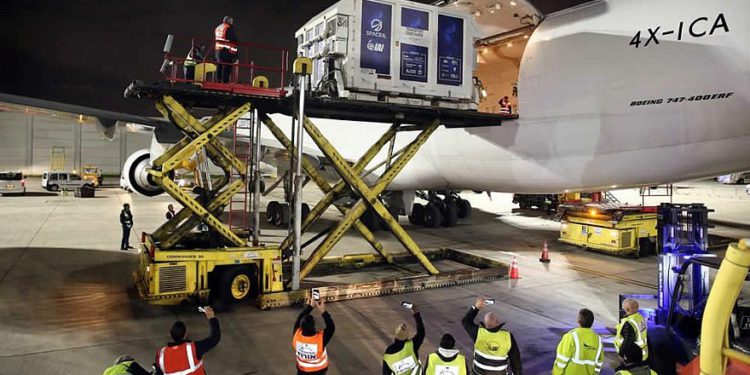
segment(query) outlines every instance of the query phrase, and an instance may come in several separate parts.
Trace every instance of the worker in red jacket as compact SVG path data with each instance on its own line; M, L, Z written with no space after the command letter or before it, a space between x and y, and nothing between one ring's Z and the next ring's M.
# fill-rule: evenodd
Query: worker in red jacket
M157 375L168 375L172 374L189 375L205 375L206 373L202 360L204 355L219 343L221 336L219 323L211 307L206 307L202 310L209 322L210 328L210 334L207 338L197 341L191 341L188 336L188 331L184 323L180 321L175 322L170 331L170 335L174 341L169 343L158 351L156 355L156 367Z
M232 64L234 64L237 60L238 47L237 45L238 39L235 33L233 23L233 18L229 16L225 16L222 23L216 27L214 34L215 40L215 58L218 64L217 73L220 81L224 83L228 83L230 78L231 72L233 68Z

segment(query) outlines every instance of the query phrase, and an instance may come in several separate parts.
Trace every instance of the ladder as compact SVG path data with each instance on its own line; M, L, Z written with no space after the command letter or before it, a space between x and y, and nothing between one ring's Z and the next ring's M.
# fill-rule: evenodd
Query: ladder
M241 190L231 198L229 205L229 212L227 224L232 231L249 231L251 221L248 214L252 208L251 195L252 184L249 178L245 177L254 175L245 170L243 174L233 169L230 179L230 183L241 180L243 184ZM249 168L253 165L252 160L252 151L253 117L252 112L248 112L233 125L233 131L232 150L233 154Z
M604 196L607 202L618 204L622 203L620 201L620 200L609 191L604 191Z
M61 171L65 169L65 146L52 146L50 162L50 171Z

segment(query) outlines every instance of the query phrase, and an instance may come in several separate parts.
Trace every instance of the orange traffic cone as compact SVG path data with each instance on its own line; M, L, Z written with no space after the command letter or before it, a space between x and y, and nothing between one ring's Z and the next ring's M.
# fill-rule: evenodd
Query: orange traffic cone
M547 241L544 241L542 251L541 256L539 259L540 262L545 263L549 263L550 261L548 248Z
M510 279L520 279L519 270L517 260L515 256L514 256L512 261L510 273Z

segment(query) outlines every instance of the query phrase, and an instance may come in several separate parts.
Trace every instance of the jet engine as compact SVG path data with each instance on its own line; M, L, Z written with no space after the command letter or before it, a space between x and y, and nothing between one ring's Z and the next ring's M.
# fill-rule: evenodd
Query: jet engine
M123 167L122 176L130 189L142 195L151 197L162 194L164 190L154 182L151 176L147 172L151 165L151 152L147 149L143 149L135 152L128 157Z

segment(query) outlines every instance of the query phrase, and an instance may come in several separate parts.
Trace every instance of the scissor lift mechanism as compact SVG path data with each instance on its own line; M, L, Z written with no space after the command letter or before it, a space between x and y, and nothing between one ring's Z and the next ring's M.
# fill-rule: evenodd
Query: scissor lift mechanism
M150 245L151 259L157 259L155 251L175 249L191 237L191 231L201 220L221 236L223 249L215 250L230 253L237 250L267 255L272 248L249 248L246 241L219 220L224 208L247 180L247 167L217 138L244 113L254 107L260 120L294 158L298 157L294 145L271 119L267 113L280 112L291 116L294 97L258 96L208 92L192 85L165 82L147 83L136 81L126 91L127 96L154 99L158 110L185 134L184 138L155 160L149 173L152 180L185 207L170 220L145 239L144 246ZM342 179L332 186L308 159L302 158L303 169L312 181L324 192L324 196L314 207L301 226L304 233L321 216L340 194L351 191L359 198L351 208L336 206L344 216L308 258L301 268L300 279L307 278L350 228L354 227L386 263L394 263L394 258L359 219L370 208L383 220L412 257L416 258L429 275L437 275L439 271L383 204L379 197L441 124L452 127L500 125L499 115L435 108L415 108L379 103L354 103L310 98L306 113L320 117L352 119L352 112L366 113L369 121L392 122L390 128L351 166L307 116L303 118L302 125ZM174 169L201 148L205 148L208 157L226 173L201 199L195 199L181 190L172 178ZM394 139L398 132L419 131L414 140L396 153L391 153L385 169L374 184L368 185L364 180L366 167L382 149ZM463 272L455 277L454 284L504 277L508 269L490 261L483 268L480 261L473 263L480 268L479 273ZM264 306L280 306L305 298L303 293L274 293L263 295ZM224 108L205 123L198 121L176 98L189 104L206 108ZM450 285L451 275L443 275L434 279L422 277L419 282L421 287ZM279 264L281 255L289 252L293 242L293 233L282 241L276 257L268 260ZM260 291L275 292L280 288L275 286L277 267L266 268L274 272L273 283L264 283ZM322 293L329 300L354 298L340 292L346 288L338 288L336 293ZM228 184L233 168L243 179ZM395 292L416 289L409 288L388 288ZM201 253L207 250L190 250Z

